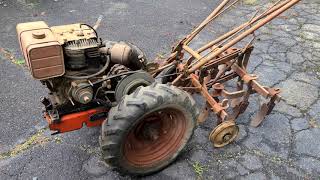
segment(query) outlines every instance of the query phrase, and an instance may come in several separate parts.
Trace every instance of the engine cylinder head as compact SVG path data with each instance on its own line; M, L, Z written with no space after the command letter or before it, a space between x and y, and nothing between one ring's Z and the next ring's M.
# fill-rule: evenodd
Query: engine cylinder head
M81 69L87 67L88 63L87 61L87 57L90 58L96 57L99 55L98 48L98 41L95 39L82 39L78 40L67 42L64 48L65 54L67 59L66 60L66 66L70 69Z

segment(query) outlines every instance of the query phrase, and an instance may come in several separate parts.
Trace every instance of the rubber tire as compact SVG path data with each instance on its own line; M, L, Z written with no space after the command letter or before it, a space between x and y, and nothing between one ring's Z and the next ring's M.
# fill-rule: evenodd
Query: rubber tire
M100 144L102 152L102 158L112 167L123 174L137 175L140 176L147 175L161 170L173 162L186 145L191 138L197 122L199 111L192 97L186 92L172 85L153 83L152 85L145 87L138 87L134 93L124 96L119 104L111 109L109 113L108 118L102 125L102 132L100 138ZM188 123L188 126L182 143L176 152L172 154L169 158L151 166L145 167L139 167L128 164L127 161L123 155L122 148L126 137L129 132L139 121L144 114L170 106L174 106L182 110Z

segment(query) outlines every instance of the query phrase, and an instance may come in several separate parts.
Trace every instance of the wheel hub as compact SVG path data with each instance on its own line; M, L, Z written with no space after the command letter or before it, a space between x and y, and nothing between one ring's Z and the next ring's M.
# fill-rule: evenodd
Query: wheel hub
M182 112L172 108L168 108L160 110L148 114L132 129L131 129L124 144L124 155L128 161L133 165L141 167L142 166L150 166L157 163L167 159L173 155L177 150L183 142L183 138L187 130L187 123L184 115Z
M162 132L162 128L161 119L159 118L152 118L149 120L147 119L145 123L142 123L140 128L137 128L137 131L135 132L135 136L139 137L140 140L145 141L155 141L158 139Z

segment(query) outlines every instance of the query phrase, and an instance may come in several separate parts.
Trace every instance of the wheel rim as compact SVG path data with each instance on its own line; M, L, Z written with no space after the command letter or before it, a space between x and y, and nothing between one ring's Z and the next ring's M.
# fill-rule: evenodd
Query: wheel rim
M124 156L131 165L141 167L150 166L161 162L170 158L174 154L175 154L183 142L183 140L187 130L187 122L183 112L173 108L165 108L148 114L144 116L136 126L130 130L124 142Z

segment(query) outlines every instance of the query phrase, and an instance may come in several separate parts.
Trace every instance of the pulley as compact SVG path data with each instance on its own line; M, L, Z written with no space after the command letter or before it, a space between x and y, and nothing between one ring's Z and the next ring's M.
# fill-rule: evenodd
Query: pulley
M134 90L140 86L148 86L152 84L155 81L153 77L149 74L147 72L141 71L142 72L137 72L127 76L120 80L116 87L115 92L115 97L118 103L122 98L122 97L128 94L130 94L135 91Z
M78 83L74 82L72 84L72 94L71 92L73 99L74 99L78 102L82 104L86 104L90 102L92 100L93 96L93 91L92 87L88 86L89 84L85 82Z

